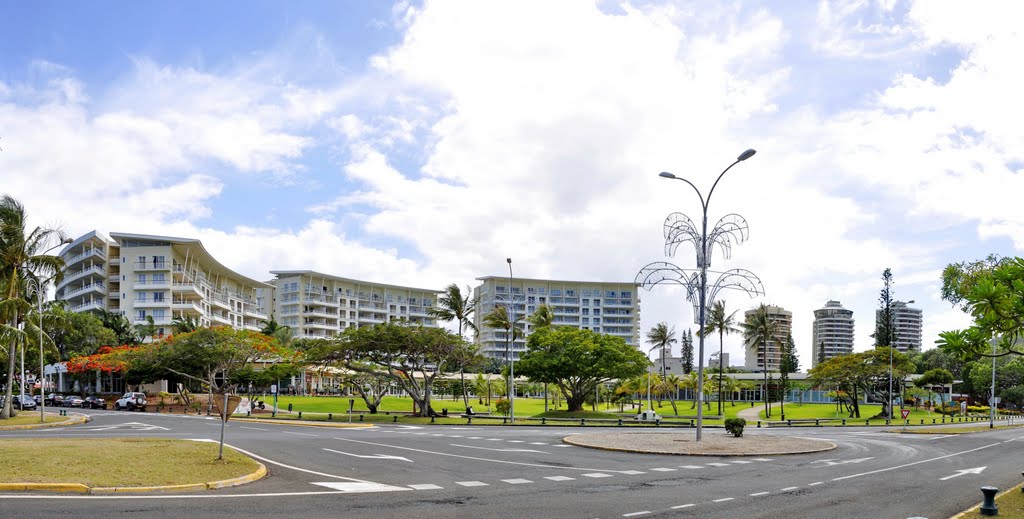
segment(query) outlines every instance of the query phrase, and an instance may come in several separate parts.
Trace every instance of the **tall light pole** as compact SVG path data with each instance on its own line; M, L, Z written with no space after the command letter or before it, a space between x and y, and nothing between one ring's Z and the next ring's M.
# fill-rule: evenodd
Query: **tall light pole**
M995 413L996 409L995 394L995 383L996 363L996 359L995 355L996 351L996 344L993 340L992 374L991 381L990 411L990 429L994 427Z
M893 308L889 311L889 341L890 353L889 378L888 401L889 421L894 419L892 394L893 390L893 352L895 348L894 341L895 336L894 327L894 323L895 319L893 310L915 303L915 300L911 300L905 303L898 301L892 305Z
M702 207L702 224L698 257L698 267L700 272L699 289L699 342L698 365L697 404L696 441L700 441L702 437L703 415L703 396L704 350L706 309L708 249L707 228L707 220L708 204L716 186L724 174L737 164L750 158L757 152L753 149L748 149L738 156L736 160L731 164L719 175L705 199L697 187L690 181L667 172L659 173L661 177L683 181L692 187L700 199ZM767 370L767 358L764 366Z
M507 316L510 325L507 345L512 343L512 350L514 350L515 320L514 317L514 299L512 291L512 281L513 277L512 270L512 261L510 257L506 259L509 267L509 302ZM510 372L508 388L509 388L510 418L510 422L514 423L515 418L514 407L515 392L514 373L514 352L507 349L506 353Z

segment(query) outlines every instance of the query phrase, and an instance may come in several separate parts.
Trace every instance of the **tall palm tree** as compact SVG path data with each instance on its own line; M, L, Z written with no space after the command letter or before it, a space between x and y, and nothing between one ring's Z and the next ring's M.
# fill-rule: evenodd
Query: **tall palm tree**
M767 353L768 341L777 341L778 321L772 318L766 306L762 303L747 319L742 325L744 340L748 347L756 351L759 345L762 349L762 365L764 376L764 382L762 394L765 408L766 418L771 416L768 395L768 364Z
M660 349L661 365L661 376L666 376L666 357L671 354L671 347L676 341L674 328L670 329L666 322L660 322L649 330L646 336L648 342L654 346L648 351Z
M677 391L681 386L683 382L677 374L667 374L662 381L662 390L668 393L669 399L675 415L678 415L678 412L675 400Z
M476 331L477 329L471 318L475 308L475 301L471 299L469 295L463 296L460 287L454 283L447 286L443 295L438 298L437 305L428 309L428 315L445 322L457 321L459 338L463 338L463 327ZM462 389L464 405L468 407L468 393L465 381L465 363L460 362L460 378Z
M199 328L199 321L192 315L186 315L182 316L180 315L173 318L170 325L173 334L179 334L192 332Z
M694 398L690 409L695 408L697 404L698 384L698 375L696 371L690 373L682 379L680 386L685 389L692 389ZM713 382L706 372L701 385L702 387L702 393L709 393L713 388ZM710 409L710 402L706 402L707 405Z
M274 336L277 331L281 329L290 329L289 326L282 325L278 323L275 319L272 313L267 320L260 321L261 328L260 333L269 336Z
M736 311L727 314L723 300L718 300L713 305L708 315L704 330L706 334L718 332L720 339L719 364L718 403L718 414L722 415L722 404L723 400L722 391L722 374L724 371L723 354L724 342L724 335L735 333L739 333L741 330L736 325L735 317Z
M64 266L64 261L58 257L45 254L53 243L65 242L65 237L61 231L52 228L36 227L27 233L27 214L20 202L7 194L0 198L0 286L3 290L0 296L7 303L0 308L0 322L10 323L12 329L17 329L23 305L14 303L18 301L28 303L25 299L26 279L33 277L40 283L46 276L57 276ZM7 380L3 407L0 411L0 419L6 419L12 416L12 399L16 365L15 358L16 341L11 339L8 351L8 361ZM6 332L6 335L14 339L14 334Z
M506 363L511 363L514 356L512 349L515 339L523 336L520 323L523 319L523 315L517 315L514 319L510 319L507 306L502 305L498 305L484 317L483 321L486 326L493 329L501 329L505 331L506 335L506 344L507 348ZM512 372L510 369L506 385L509 388L513 387L512 378Z

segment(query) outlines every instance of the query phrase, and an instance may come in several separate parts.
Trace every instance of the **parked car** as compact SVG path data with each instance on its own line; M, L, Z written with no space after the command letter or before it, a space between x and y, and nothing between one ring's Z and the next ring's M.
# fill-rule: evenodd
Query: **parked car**
M60 394L55 393L51 393L46 397L47 405L54 406L60 406L63 400L64 396Z
M84 400L80 397L74 395L68 396L63 399L61 406L66 407L81 407Z
M115 410L119 410L126 409L130 411L135 410L145 411L146 401L146 394L139 392L128 392L115 402L114 407Z
M20 394L14 394L12 400L12 406L19 410L33 410L37 407L34 400L29 396L25 396L23 401ZM0 394L0 407L4 406L4 397Z
M37 405L39 405L41 404L43 399L41 394L38 394L33 396L33 398Z
M89 396L84 399L82 406L83 408L98 409L106 409L106 404L104 400L96 396Z

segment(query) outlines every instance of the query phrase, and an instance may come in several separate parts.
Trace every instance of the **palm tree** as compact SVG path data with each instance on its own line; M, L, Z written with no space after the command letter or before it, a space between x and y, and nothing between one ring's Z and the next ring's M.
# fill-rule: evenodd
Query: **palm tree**
M173 333L175 334L179 334L192 332L199 328L199 321L192 315L186 315L182 316L180 315L173 318L170 325Z
M123 315L103 309L101 309L99 315L104 327L112 331L117 338L117 342L122 345L137 345L140 341L134 329L128 319Z
M511 363L514 356L512 349L515 339L522 337L522 332L521 327L518 323L523 320L523 315L517 315L514 319L510 319L507 306L499 305L484 317L483 321L486 326L493 329L500 329L505 330L506 336L507 353L506 363ZM507 387L512 387L511 374L510 369Z
M724 371L723 356L724 340L724 335L741 332L736 326L735 316L736 310L726 316L724 301L719 300L714 303L708 315L704 330L705 334L718 332L720 339L719 364L718 405L718 414L722 415L722 374Z
M692 410L697 405L698 383L698 376L697 372L692 372L682 379L680 387L692 390L694 396L691 408ZM709 393L713 388L713 383L707 373L705 373L702 385L702 393ZM706 402L707 405L710 411L710 402Z
M667 374L662 381L662 390L668 393L674 415L678 415L678 412L675 400L677 390L680 388L683 382L677 374Z
M62 232L56 229L36 227L27 233L27 215L23 206L11 196L5 194L0 201L0 289L0 299L4 299L6 304L0 307L0 322L9 322L11 326L4 335L12 338L8 352L7 382L3 407L0 411L0 420L12 417L13 382L15 378L16 358L16 334L11 332L17 329L22 308L29 305L25 298L26 279L32 277L40 284L45 276L58 276L65 263L60 257L45 254L51 243L66 241Z
M152 315L147 315L145 319L145 324L141 324L135 325L136 333L141 337L144 342L146 338L152 338L156 336L157 328L154 319Z
M437 305L428 309L428 315L445 322L456 321L458 326L458 336L463 339L463 326L475 331L478 331L471 318L475 308L475 301L468 296L463 296L459 286L453 283L447 286L443 295L438 298ZM464 405L468 407L468 393L465 382L465 363L460 362L459 366Z
M284 325L280 325L275 319L273 314L271 314L268 320L259 321L262 327L259 333L269 336L275 336L276 331L283 329L290 329L290 327Z
M742 325L743 329L743 338L748 347L755 350L760 345L762 349L762 365L764 376L764 382L762 394L765 406L766 418L771 416L768 395L768 367L767 350L768 342L777 340L778 322L772 318L766 306L762 303L747 319Z
M554 322L554 311L548 304L540 304L534 312L534 313L527 317L527 322L532 326L534 330L545 328L552 326Z
M670 329L666 322L660 322L649 330L646 336L648 342L654 345L649 351L660 349L661 365L661 374L664 378L666 374L666 357L671 355L671 345L676 342L674 328Z

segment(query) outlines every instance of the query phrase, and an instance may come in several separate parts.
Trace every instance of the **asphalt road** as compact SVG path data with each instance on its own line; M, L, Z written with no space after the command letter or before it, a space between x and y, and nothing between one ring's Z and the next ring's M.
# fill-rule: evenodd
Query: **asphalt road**
M117 516L172 517L348 517L597 518L632 517L867 518L948 517L979 501L984 484L1006 489L1020 482L1024 449L1024 428L965 435L900 435L862 428L747 429L746 434L784 434L829 439L839 448L816 454L783 456L717 457L645 455L594 450L561 443L562 437L599 429L490 426L421 426L383 425L368 429L343 429L229 422L225 442L263 461L271 474L259 482L235 488L188 494L119 496L0 494L0 509L5 517ZM0 437L163 437L217 440L220 422L203 417L92 410L94 421L79 426L0 433ZM708 429L705 434L722 434L720 429Z

